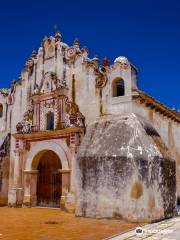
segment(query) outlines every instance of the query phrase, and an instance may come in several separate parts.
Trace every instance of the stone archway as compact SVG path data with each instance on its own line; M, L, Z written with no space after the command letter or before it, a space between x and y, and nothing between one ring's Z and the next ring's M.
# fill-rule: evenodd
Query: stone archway
M50 150L57 154L56 155L60 157L62 166L62 169L64 169L68 170L70 167L70 159L71 157L66 144L62 142L44 141L40 142L37 142L32 146L30 150L27 154L26 157L25 167L25 171L36 170L40 158L45 151Z
M51 207L59 207L64 208L66 194L69 192L70 186L70 171L68 157L69 155L59 143L53 142L39 142L33 146L26 156L25 168L24 173L24 197L23 204L27 206L38 206L36 205Z

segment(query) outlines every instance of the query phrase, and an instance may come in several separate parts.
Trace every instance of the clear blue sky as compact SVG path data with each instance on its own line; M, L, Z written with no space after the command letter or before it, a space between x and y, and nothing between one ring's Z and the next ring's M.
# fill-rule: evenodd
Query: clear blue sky
M53 27L56 23L62 34L64 42L71 44L75 37L79 38L82 47L87 46L90 51L90 57L97 53L100 59L106 56L112 61L119 55L125 55L139 70L139 75L138 80L140 88L170 107L174 106L180 110L180 0L109 0L74 1L48 0L33 0L29 1L15 0L8 1L2 0L0 6L0 29L1 33L0 44L0 68L1 72L0 77L0 87L8 87L11 79L17 79L24 65L26 59L30 56L33 49L37 50L44 36L54 34L54 29Z

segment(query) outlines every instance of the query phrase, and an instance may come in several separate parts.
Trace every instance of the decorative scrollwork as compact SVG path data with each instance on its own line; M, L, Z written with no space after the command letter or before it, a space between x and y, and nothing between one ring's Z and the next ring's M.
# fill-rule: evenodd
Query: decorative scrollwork
M95 74L97 75L96 80L96 86L97 88L101 88L105 87L106 83L107 83L107 79L106 70L104 67L99 67L99 69L96 69Z

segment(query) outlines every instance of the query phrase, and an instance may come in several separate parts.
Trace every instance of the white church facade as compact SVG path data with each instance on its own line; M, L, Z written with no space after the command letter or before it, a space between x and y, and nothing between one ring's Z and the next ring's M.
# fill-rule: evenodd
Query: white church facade
M27 61L18 80L11 83L11 88L5 89L0 89L0 204L12 207L35 206L58 207L67 211L75 212L75 215L100 218L119 216L129 220L146 221L153 221L175 215L176 209L176 202L180 197L180 113L168 108L147 94L137 88L137 68L130 63L126 57L118 57L111 66L107 58L100 63L98 57L88 58L88 48L80 48L79 40L75 40L71 47L61 41L61 34L57 32L54 37L45 37L38 52L33 51L32 55Z

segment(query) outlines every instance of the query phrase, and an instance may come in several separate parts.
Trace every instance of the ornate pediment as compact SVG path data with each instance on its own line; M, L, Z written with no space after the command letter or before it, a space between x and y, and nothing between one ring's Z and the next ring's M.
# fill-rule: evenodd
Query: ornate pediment
M58 89L60 89L67 88L66 81L65 79L58 79L56 73L50 71L50 72L45 73L44 78L42 81L42 86L40 87L39 85L35 84L34 93L34 95L40 94L44 94L49 93Z

